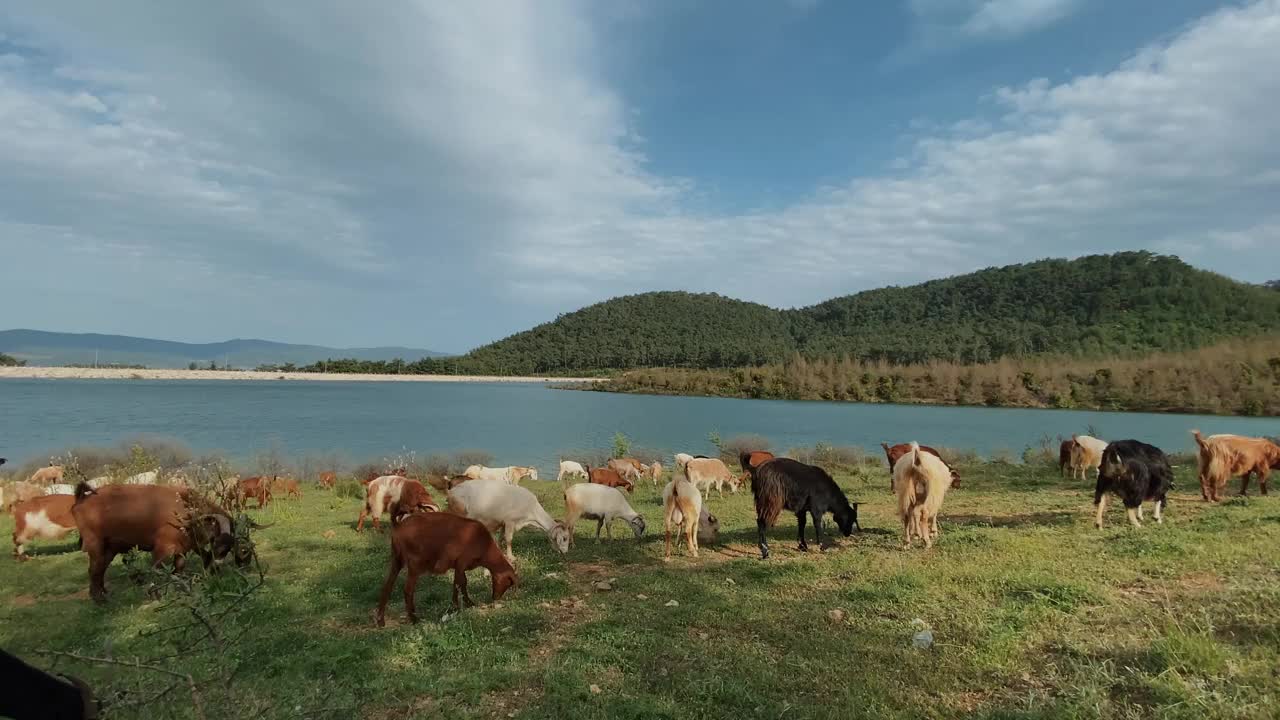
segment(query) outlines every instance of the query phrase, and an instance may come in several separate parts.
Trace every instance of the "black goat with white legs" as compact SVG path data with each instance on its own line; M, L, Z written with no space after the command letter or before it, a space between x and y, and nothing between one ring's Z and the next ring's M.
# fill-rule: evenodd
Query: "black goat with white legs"
M820 467L809 465L787 458L774 458L750 469L762 560L770 555L765 531L773 526L783 509L796 512L798 526L798 549L806 552L808 548L805 539L806 514L812 516L817 544L823 549L822 516L830 511L844 536L849 536L858 525L857 503L850 503L828 473Z
M1134 527L1141 527L1142 513L1142 503L1146 500L1155 501L1154 516L1157 523L1162 523L1167 494L1172 488L1173 473L1167 456L1157 447L1135 440L1123 440L1110 443L1103 452L1095 492L1096 519L1094 524L1098 529L1102 527L1108 493L1114 493L1120 496L1126 508L1129 521Z

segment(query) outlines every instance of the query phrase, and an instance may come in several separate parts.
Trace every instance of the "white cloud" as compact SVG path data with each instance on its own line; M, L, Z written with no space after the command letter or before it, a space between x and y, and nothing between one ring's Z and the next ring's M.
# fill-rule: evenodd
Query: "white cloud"
M1082 0L983 0L961 26L963 33L976 37L997 36L1014 36L1042 29L1067 17L1082 5Z
M429 3L364 7L334 0L291 16L285 6L208 3L160 13L149 3L59 5L57 13L13 20L50 58L38 67L0 73L0 243L21 237L18 259L59 264L64 277L108 295L164 331L200 309L217 308L222 287L237 311L206 322L213 328L270 323L283 338L356 344L424 342L446 331L456 348L544 319L554 311L625 292L662 288L704 289L775 304L803 304L852 290L941 276L992 264L1130 248L1209 243L1220 249L1198 258L1211 267L1254 273L1280 265L1273 205L1280 186L1280 147L1273 142L1280 116L1280 79L1257 69L1280 66L1280 0L1267 0L1213 14L1110 72L1055 84L1042 80L993 91L988 110L947 130L928 131L883 174L849 179L780 210L735 214L690 212L695 183L653 173L637 145L625 98L595 71L604 56L584 5L575 2ZM992 34L1027 31L1075 3L992 2L969 2L950 24ZM136 291L158 273L165 276L164 310L146 307ZM66 318L87 311L66 305Z

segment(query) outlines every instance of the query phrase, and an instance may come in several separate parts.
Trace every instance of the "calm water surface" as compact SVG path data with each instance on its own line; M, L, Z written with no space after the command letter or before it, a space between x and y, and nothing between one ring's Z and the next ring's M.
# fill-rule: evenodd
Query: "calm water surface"
M624 432L636 445L668 451L709 452L708 432L763 434L778 448L810 446L818 442L878 449L879 442L920 441L989 453L1002 448L1018 452L1045 436L1070 435L1092 425L1106 439L1137 437L1170 451L1191 450L1190 429L1258 435L1280 435L1280 420L1226 417L1073 411L876 405L645 396L554 390L536 384L372 382L0 380L0 455L18 463L76 445L112 445L140 433L176 437L198 450L219 450L241 460L277 442L290 454L337 451L353 462L389 456L408 449L423 453L479 448L494 454L496 464L533 464L552 474L562 453L609 447L616 431Z

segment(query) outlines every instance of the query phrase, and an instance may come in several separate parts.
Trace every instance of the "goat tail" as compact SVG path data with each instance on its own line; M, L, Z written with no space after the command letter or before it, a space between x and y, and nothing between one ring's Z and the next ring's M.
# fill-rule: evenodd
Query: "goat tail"
M78 504L85 498L97 494L97 491L92 488L87 482L82 481L76 484L74 492L74 503Z
M1197 428L1190 431L1196 443L1202 451L1208 451L1208 444L1201 432Z
M767 463L751 472L753 497L758 521L762 521L766 527L771 527L776 523L785 503L786 496L785 477L780 475Z
M918 468L921 464L921 453L919 443L913 440L910 444L910 449L913 459L912 464Z

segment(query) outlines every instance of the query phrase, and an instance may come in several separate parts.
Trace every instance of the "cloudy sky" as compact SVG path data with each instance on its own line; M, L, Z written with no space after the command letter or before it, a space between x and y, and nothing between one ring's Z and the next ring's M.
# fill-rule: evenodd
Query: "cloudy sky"
M712 291L778 306L806 305L836 295L1050 256L1151 248L1250 282L1280 277L1280 0L1228 3L1188 0L899 0L865 4L816 0L662 0L628 4L565 0L349 2L345 0L182 3L0 0L0 229L5 297L0 326L132 334L190 341L253 337L334 345L399 344L458 352L609 296L658 289Z

